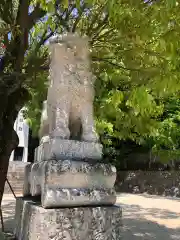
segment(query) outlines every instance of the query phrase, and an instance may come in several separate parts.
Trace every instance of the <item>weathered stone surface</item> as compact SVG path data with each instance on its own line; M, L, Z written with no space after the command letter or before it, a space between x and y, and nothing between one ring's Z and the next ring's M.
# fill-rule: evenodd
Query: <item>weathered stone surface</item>
M48 159L49 153L49 144L48 142L44 142L35 149L35 162L37 161L50 160Z
M66 160L62 161L47 161L45 166L42 161L40 167L45 168L44 175L45 173L46 183L49 185L58 186L64 188L76 188L74 187L81 188L90 188L94 187L101 188L113 188L116 178L116 168L113 166L109 164L105 164L99 163L93 164L85 162L79 161ZM43 169L39 171L43 173Z
M28 164L25 168L24 172L25 171L24 177L23 192L23 196L31 195L30 194L30 183L31 181L30 176L31 172L32 164Z
M98 163L94 164L80 161L74 161L70 160L58 161L53 160L49 161L36 162L31 167L30 179L27 176L26 182L28 180L31 185L29 189L32 196L41 195L41 190L47 187L52 187L53 189L62 188L81 188L89 189L96 188L101 189L99 188L108 189L113 188L115 183L116 177L116 168L110 164L106 164ZM28 195L28 192L24 195ZM26 174L29 176L29 173Z
M15 229L15 233L17 240L63 240L118 240L122 239L121 236L121 223L122 211L120 207L114 206L92 207L67 208L53 209L45 209L41 207L37 202L34 202L29 199L18 198L16 204L16 210L15 221L16 225Z
M48 187L50 186L45 185L45 189L42 190L41 199L42 206L45 208L67 207L88 206L112 205L115 204L116 200L116 193L114 189L94 188L68 188L70 189L64 188L60 188L53 186Z
M98 143L90 142L83 142L72 140L62 139L58 138L54 138L49 141L50 142L43 143L38 147L36 151L36 156L38 158L34 160L36 161L40 161L56 159L57 160L61 159L62 160L66 159L81 160L100 160L102 157L102 145Z
M46 167L46 176L45 174L47 184L49 185L58 186L64 188L90 188L94 187L99 188L113 188L116 178L116 168L113 166L109 164L104 164L100 163L92 164L85 162L80 162L69 160L65 160L63 161L57 161L47 162Z
M31 169L29 182L30 184L30 192L32 196L37 196L41 194L41 188L45 181L45 174L41 174L41 169L42 171L41 165L37 163L33 163L35 164L32 164ZM44 162L40 163L44 166L47 164ZM42 172L45 172L45 168L44 171Z
M90 142L97 142L99 138L98 137L95 130L93 115L94 83L94 78L90 69L88 38L81 37L76 34L68 33L60 36L56 36L49 40L50 60L50 80L47 98L47 110L45 106L44 107L41 122L41 127L40 132L41 144L43 141L43 137L47 138L47 133L51 139L51 137L59 137L65 139L75 139Z
M44 101L43 102L43 103L41 115L41 123L39 131L39 134L40 144L44 142L49 141L49 122L47 112L47 100L46 100Z

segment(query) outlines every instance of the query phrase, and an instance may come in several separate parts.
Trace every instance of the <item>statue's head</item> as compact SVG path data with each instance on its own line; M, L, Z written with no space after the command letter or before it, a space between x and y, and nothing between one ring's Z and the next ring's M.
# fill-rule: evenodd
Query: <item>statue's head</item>
M88 37L84 36L82 37L77 34L70 33L66 33L68 34L59 35L52 37L49 41L50 48L53 49L57 47L58 48L62 48L68 50L66 51L71 51L75 58L76 58L80 60L84 60L88 58L89 54L89 41Z

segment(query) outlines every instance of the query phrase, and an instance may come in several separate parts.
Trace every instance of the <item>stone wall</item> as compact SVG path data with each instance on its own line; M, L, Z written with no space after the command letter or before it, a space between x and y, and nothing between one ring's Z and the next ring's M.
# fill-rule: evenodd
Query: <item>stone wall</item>
M180 197L180 171L127 171L119 171L117 180L116 185L116 189L118 192L137 193L146 193L156 195L167 196Z
M24 175L25 166L31 163L19 161L13 161L9 163L8 173L7 176L8 180L10 183L16 195L21 195L22 193L24 181L25 173ZM6 181L5 189L4 193L6 194L10 194L11 192L11 191Z

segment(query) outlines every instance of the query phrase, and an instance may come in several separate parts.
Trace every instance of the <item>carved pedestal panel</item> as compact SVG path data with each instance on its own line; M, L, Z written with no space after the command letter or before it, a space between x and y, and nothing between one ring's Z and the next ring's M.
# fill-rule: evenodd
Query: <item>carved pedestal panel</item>
M106 205L112 206L116 201L116 194L114 190L115 189L94 188L80 188L82 189L76 188L56 188L47 186L43 191L41 197L41 202L43 207L46 208L55 208L60 206L63 207L71 207L92 206L101 206Z
M53 138L48 142L42 143L36 150L36 156L35 161L40 161L56 159L57 160L61 159L62 160L70 159L77 160L93 161L97 161L101 160L102 156L102 145L98 143L94 142L85 142L73 140L63 139L57 138Z

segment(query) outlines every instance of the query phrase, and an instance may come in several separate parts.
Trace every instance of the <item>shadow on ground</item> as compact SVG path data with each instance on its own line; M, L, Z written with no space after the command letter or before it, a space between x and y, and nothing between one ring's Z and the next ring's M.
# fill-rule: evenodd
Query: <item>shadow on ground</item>
M2 211L4 224L5 232L13 232L14 230L14 222L15 206L15 200L11 200L13 201L7 201L7 203L3 203L2 207Z
M172 226L166 226L167 221L175 221L179 222L180 220L178 214L169 211L163 210L158 210L155 208L142 208L138 205L132 205L120 204L123 208L123 230L122 234L123 240L148 240L152 239L157 240L163 239L164 240L179 240L180 238L180 227L173 226L173 222L172 224L171 222Z

